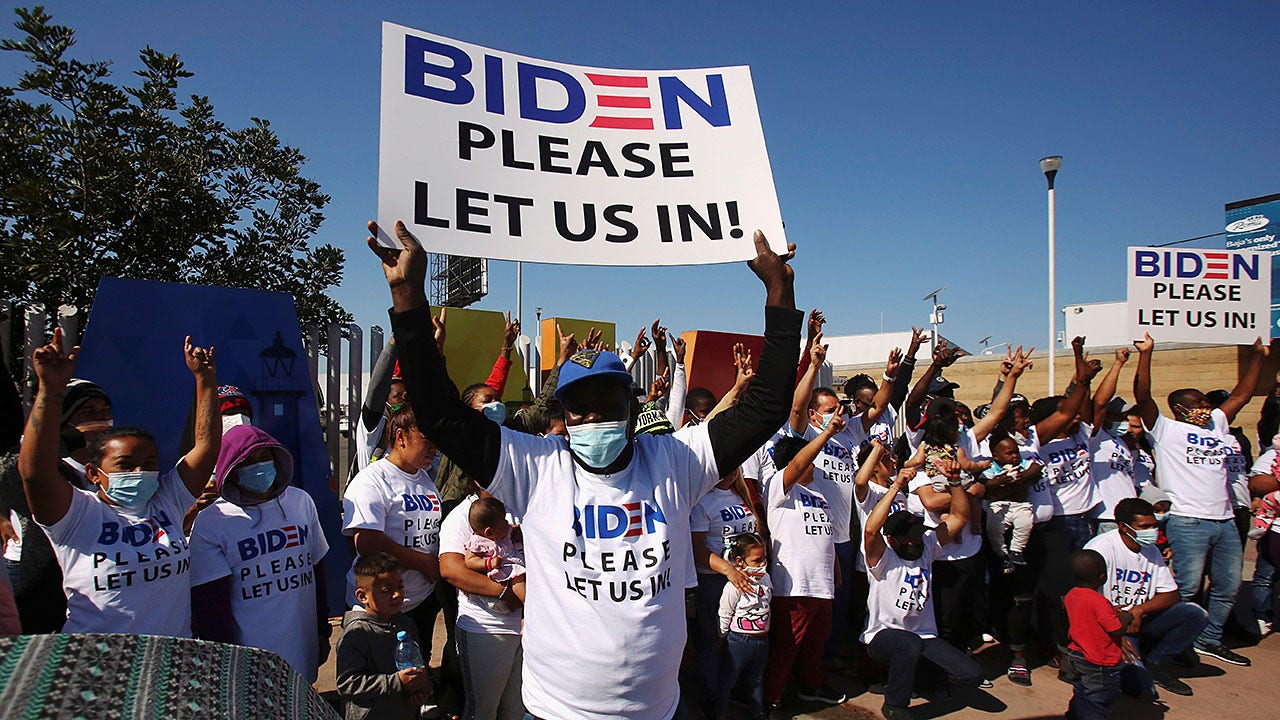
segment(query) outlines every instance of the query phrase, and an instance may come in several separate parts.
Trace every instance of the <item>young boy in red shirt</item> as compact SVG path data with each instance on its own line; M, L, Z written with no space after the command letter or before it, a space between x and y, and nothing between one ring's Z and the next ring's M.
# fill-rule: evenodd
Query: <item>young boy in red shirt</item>
M1117 610L1099 591L1107 578L1106 560L1097 552L1090 549L1073 552L1070 558L1071 570L1077 585L1063 599L1069 622L1068 658L1076 672L1073 695L1066 714L1069 720L1104 720L1109 717L1112 703L1120 690L1120 664L1133 653L1124 636L1125 630L1132 624L1133 618L1129 612Z

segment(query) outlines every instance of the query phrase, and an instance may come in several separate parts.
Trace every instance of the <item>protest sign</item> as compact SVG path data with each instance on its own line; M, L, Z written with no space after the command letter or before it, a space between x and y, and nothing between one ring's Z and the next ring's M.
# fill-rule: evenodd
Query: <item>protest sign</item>
M584 265L678 265L728 262L754 258L752 231L762 229L777 252L785 251L785 237L748 67L674 70L613 70L539 60L465 43L384 22L379 165L379 241L394 248L393 222L402 219L431 252L477 257Z
M1280 271L1280 264L1273 261L1280 252L1280 243L1277 239L1280 234L1280 193L1267 196L1225 204L1227 224L1225 228L1227 234L1225 246L1228 250L1238 250L1269 253L1272 258L1272 290L1270 320L1272 330L1280 327L1280 298L1275 295L1280 289L1275 273Z
M1187 342L1211 344L1252 344L1257 336L1267 341L1270 336L1271 255L1264 253L1146 247L1129 247L1128 252L1128 328L1132 337L1141 338L1147 332L1158 342Z

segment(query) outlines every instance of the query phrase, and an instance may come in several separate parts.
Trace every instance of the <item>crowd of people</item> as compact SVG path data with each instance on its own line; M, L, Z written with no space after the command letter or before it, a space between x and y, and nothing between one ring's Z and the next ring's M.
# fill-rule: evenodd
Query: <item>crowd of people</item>
M1033 665L1050 663L1074 690L1067 717L1105 718L1119 692L1148 700L1192 693L1183 668L1203 657L1238 666L1251 662L1222 641L1242 580L1243 545L1252 539L1259 549L1249 611L1257 635L1270 633L1280 550L1279 398L1266 400L1256 463L1249 438L1231 424L1253 394L1268 347L1260 341L1233 391L1170 393L1165 415L1151 393L1153 341L1148 336L1102 362L1073 340L1074 368L1063 394L1030 401L1017 389L1032 352L1011 348L992 381L991 402L969 409L943 374L963 353L917 329L907 349L890 352L880 378L859 374L837 389L816 382L826 358L822 313L796 310L792 267L757 232L751 269L766 288L763 350L757 359L739 345L730 358L737 379L723 396L688 385L683 343L656 320L624 358L603 345L599 335L559 334L559 358L534 401L510 412L502 400L520 322L509 317L488 379L459 390L445 361L447 314L432 315L424 293L425 252L399 222L400 250L370 244L382 263L392 297L392 340L377 360L355 431L358 446L342 501L342 530L354 550L336 659L337 688L348 718L415 718L425 711L478 719L776 717L790 700L843 704L826 673L858 677L881 695L886 719L909 718L911 696L975 692L992 684L973 653L996 642L1008 649L1007 679L1030 686ZM76 355L57 331L31 358L40 385L24 427L16 391L5 381L6 442L18 448L0 464L0 526L17 615L12 633L87 632L191 636L272 650L313 683L331 648L325 541L314 502L296 486L291 453L253 423L253 408L236 388L218 384L214 351L186 341L182 352L196 389L191 446L173 468L161 467L155 440L144 428L115 426L107 391L74 375ZM652 343L657 364L654 384L637 388L630 366ZM426 668L440 615L448 633L437 669ZM421 667L397 666L400 646L416 641L425 659ZM1133 403L1117 396L1121 370L1134 361ZM923 370L916 356L933 344Z

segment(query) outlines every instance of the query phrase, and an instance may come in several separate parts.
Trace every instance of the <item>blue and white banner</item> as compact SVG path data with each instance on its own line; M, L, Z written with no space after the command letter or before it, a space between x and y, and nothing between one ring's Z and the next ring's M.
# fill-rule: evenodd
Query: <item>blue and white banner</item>
M1157 247L1128 247L1128 326L1131 337L1138 339L1148 332L1157 343L1179 342L1209 344L1251 344L1260 336L1265 343L1270 337L1269 319L1272 259L1269 253Z
M752 231L761 229L780 253L787 246L748 66L675 70L619 70L576 66L497 51L384 22L383 37L378 218L384 245L399 245L389 235L395 220L402 219L430 251L475 257L582 265L680 265L739 261L753 257Z
M1280 278L1275 278L1275 273L1280 272L1280 264L1273 260L1280 252L1280 194L1266 196L1227 204L1225 208L1226 214L1226 249L1231 250L1243 250L1269 253L1273 258L1270 309L1270 326L1274 332L1280 328L1280 300L1275 293L1280 293Z

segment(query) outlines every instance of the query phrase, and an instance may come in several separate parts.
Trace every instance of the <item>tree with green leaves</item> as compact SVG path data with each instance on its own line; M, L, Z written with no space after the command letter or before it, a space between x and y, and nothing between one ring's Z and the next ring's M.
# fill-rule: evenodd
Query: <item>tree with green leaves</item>
M4 39L0 48L25 55L31 63L15 87L0 87L0 296L53 309L62 303L89 309L100 276L111 276L242 287L292 293L303 326L350 322L351 316L325 292L341 282L345 253L331 244L308 245L324 218L322 211L330 199L315 182L300 174L305 158L298 149L283 144L265 119L254 118L247 127L232 130L216 118L209 98L197 95L180 100L178 83L191 75L177 55L144 48L133 85L112 82L110 62L86 62L69 57L75 40L72 28L53 24L51 16L39 7L16 10L21 39Z

